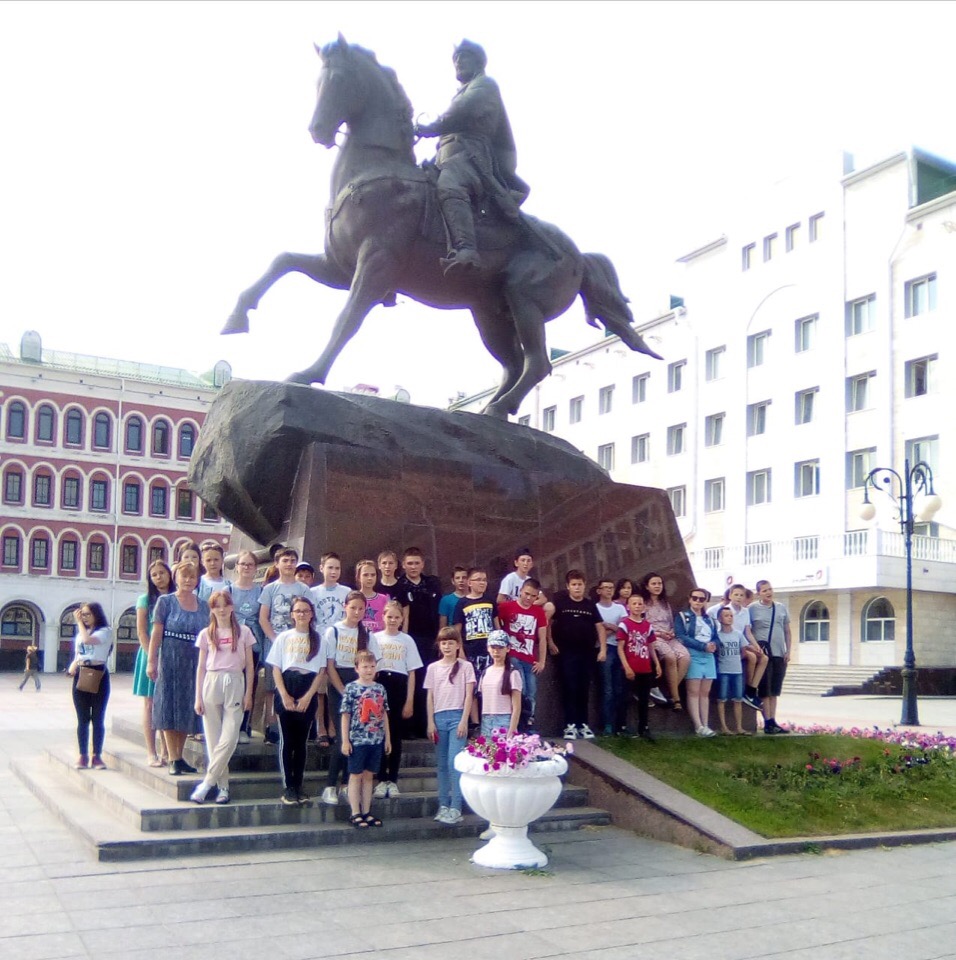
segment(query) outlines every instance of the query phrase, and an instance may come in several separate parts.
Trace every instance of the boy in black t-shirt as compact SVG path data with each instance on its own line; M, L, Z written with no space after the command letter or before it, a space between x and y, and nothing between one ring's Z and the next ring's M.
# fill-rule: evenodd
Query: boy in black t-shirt
M558 658L566 725L563 735L565 739L593 739L594 735L588 724L588 694L596 647L598 662L603 662L606 656L605 634L601 627L603 621L595 603L585 597L586 585L585 575L580 570L570 570L566 576L567 591L558 592L553 599L555 611L550 624L549 652Z

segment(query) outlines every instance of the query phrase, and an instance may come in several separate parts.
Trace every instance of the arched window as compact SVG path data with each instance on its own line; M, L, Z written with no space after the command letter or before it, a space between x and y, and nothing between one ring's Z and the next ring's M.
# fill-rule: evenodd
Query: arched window
M194 494L186 485L182 485L177 488L176 495L176 515L177 519L190 520L194 519Z
M179 432L178 449L178 456L182 459L187 459L191 456L193 449L196 435L194 425L186 423L180 426Z
M53 505L53 478L51 473L45 469L39 469L34 473L33 480L33 506L50 507Z
M0 636L4 640L24 640L28 641L37 639L37 621L33 613L27 606L15 603L8 606L0 617Z
M213 383L214 387L220 388L232 380L232 369L230 364L224 360L220 360L215 364L213 372Z
M96 512L107 512L110 508L110 486L109 479L100 473L89 481L89 510Z
M150 489L150 515L158 517L166 517L168 514L168 486L162 482L155 482Z
M13 401L8 406L7 411L6 438L9 440L21 440L25 439L26 433L26 408L25 404L19 401Z
M48 536L42 534L38 534L31 537L30 548L30 569L44 571L50 569L50 540Z
M65 436L64 440L65 444L73 446L81 446L83 442L83 426L84 420L83 415L80 410L73 408L67 412L65 420Z
M21 538L18 532L14 530L9 530L3 534L0 540L0 562L3 568L12 569L19 569L21 560Z
M111 446L111 434L112 422L110 416L104 412L99 412L94 416L93 431L93 447L102 450L108 450Z
M139 546L134 540L128 540L123 542L121 550L121 574L126 577L138 577L139 573L140 553Z
M159 420L153 425L152 440L152 454L160 456L169 456L170 434L170 427L167 421L163 420Z
M863 610L863 620L862 641L867 642L895 641L895 612L891 603L884 596L869 600Z
M129 644L138 642L136 631L136 611L134 607L128 607L120 616L117 622L115 634L117 643Z
M59 546L59 573L74 574L78 572L79 564L78 558L79 554L79 544L77 539L72 536L65 536L60 539Z
M125 448L128 453L143 453L143 422L141 418L137 416L131 416L126 422Z
M87 573L90 575L104 575L107 571L107 550L105 540L98 538L88 542L87 547Z
M81 503L82 491L82 481L78 474L64 476L61 482L61 507L69 509L79 509Z
M148 550L148 566L157 560L167 561L167 549L165 544L160 540L155 540L150 543Z
M74 615L75 611L80 608L81 604L77 603L66 607L60 617L60 636L61 640L65 640L72 641L75 635L76 629L76 621Z
M55 441L56 419L54 408L48 404L44 404L38 408L36 416L36 442L51 443Z
M3 474L3 492L2 499L5 504L20 505L24 503L24 472L22 468L18 466L11 466L6 469Z
M830 617L827 606L821 601L815 600L806 605L801 616L800 633L800 642L829 642Z

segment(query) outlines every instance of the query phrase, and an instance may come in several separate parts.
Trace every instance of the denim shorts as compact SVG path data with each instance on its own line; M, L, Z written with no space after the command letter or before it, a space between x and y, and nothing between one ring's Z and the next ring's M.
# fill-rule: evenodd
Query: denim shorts
M743 697L743 673L737 674L719 674L718 679L718 687L717 700L722 701L732 700L735 701L741 701Z
M364 772L379 773L384 753L384 743L373 744L353 745L352 751L348 757L348 774L360 774Z

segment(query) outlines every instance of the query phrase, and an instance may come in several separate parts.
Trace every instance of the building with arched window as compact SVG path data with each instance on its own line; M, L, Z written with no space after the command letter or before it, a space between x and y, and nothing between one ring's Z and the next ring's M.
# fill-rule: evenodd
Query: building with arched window
M79 603L95 600L103 605L116 635L117 667L129 666L137 646L134 603L143 590L146 568L155 559L170 559L176 543L211 539L228 544L230 525L201 507L186 481L189 460L210 403L230 376L224 360L217 365L220 383L177 369L43 349L39 334L31 331L23 337L19 354L0 343L0 669L22 669L24 649L33 641L42 649L44 670L51 671L68 663L75 623L71 615Z
M861 515L865 483L872 469L925 461L932 468L943 509L913 530L914 643L918 667L956 667L956 429L950 417L956 398L956 349L951 327L956 294L956 164L913 149L856 169L851 157L833 157L735 200L722 234L701 239L675 261L670 307L656 312L634 292L637 331L662 360L632 351L613 335L571 352L553 350L552 373L527 396L516 413L517 423L555 434L596 460L615 480L666 490L699 584L719 594L731 583L767 579L790 611L797 664L901 666L905 644L906 553L894 503L877 490L869 494L879 510L872 520ZM487 404L493 389L452 404L454 409L477 411ZM640 577L646 570L599 570L588 574Z

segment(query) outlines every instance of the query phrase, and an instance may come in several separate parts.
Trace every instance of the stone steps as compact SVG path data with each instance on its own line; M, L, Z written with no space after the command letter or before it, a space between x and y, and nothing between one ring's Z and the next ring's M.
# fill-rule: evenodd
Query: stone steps
M834 665L789 664L785 681L784 694L789 693L822 696L832 696L838 689L840 694L862 693L864 684L880 673L882 667Z
M409 741L404 746L400 797L373 800L372 811L386 823L382 829L357 830L348 823L348 805L327 806L314 800L310 805L290 807L280 803L281 783L276 767L275 747L258 740L237 748L235 771L230 773L230 804L194 804L187 800L199 777L171 777L164 769L148 767L139 729L115 721L103 755L108 770L76 770L71 746L49 749L45 755L11 762L11 769L46 806L92 847L97 858L104 861L149 859L159 857L259 851L337 844L474 836L487 824L466 810L462 823L451 828L432 819L437 810L434 767L429 764L434 748L428 741ZM610 824L609 814L588 806L586 789L566 784L555 807L531 827L536 833ZM305 792L316 798L324 784L328 750L315 750L321 756L311 757ZM201 745L190 744L191 760L200 756Z

